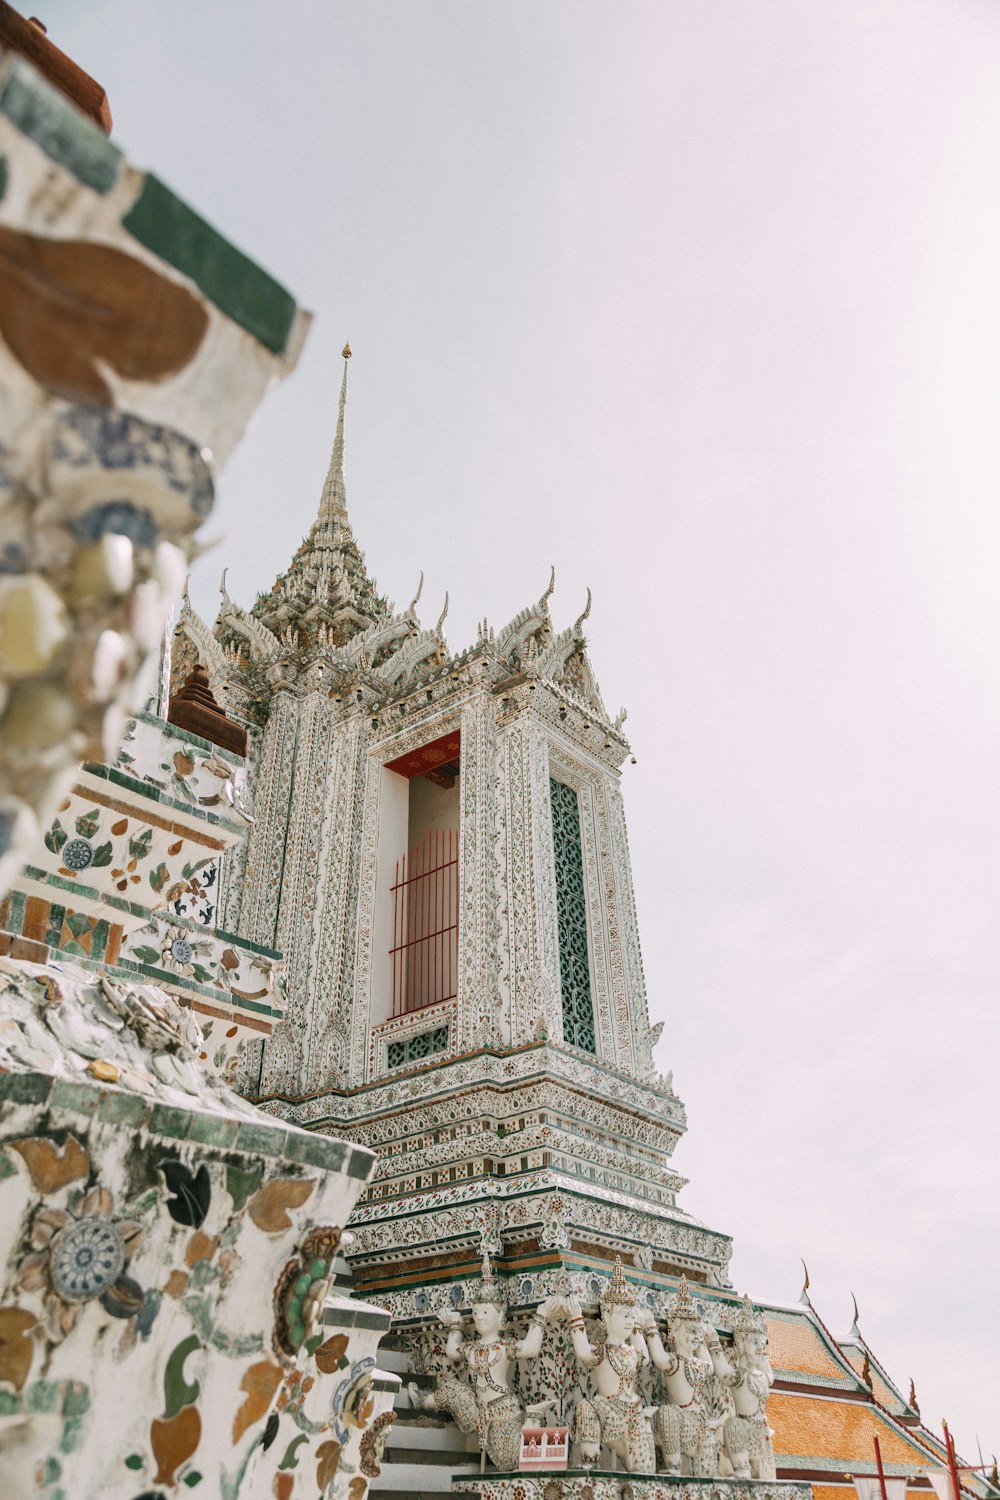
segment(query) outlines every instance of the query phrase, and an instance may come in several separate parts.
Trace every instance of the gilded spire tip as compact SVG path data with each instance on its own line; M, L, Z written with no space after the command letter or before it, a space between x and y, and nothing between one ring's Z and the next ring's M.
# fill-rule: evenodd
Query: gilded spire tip
M342 359L349 360L352 356L352 351L349 342L346 342L342 351Z

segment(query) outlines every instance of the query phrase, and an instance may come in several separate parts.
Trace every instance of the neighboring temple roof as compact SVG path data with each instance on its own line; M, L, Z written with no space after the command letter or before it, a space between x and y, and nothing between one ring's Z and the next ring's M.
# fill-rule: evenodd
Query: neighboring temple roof
M915 1486L907 1488L910 1500L928 1500L932 1493L925 1475L930 1466L945 1466L947 1459L943 1442L923 1426L915 1400L907 1400L864 1341L856 1320L848 1337L837 1341L824 1324L803 1290L803 1301L793 1307L762 1304L775 1383L768 1404L779 1478L812 1478L815 1500L845 1500L854 1493L849 1474L875 1475L874 1439L877 1435L886 1472L891 1476L912 1476ZM984 1477L973 1476L963 1483L963 1489L982 1500L1000 1494Z

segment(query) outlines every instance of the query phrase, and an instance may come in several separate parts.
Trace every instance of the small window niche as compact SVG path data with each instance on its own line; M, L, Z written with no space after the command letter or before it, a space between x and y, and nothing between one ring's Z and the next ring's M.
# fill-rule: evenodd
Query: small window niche
M458 984L459 846L461 761L460 733L454 730L384 765L376 908L376 972L383 976L373 996L373 1024L420 1012L456 996Z

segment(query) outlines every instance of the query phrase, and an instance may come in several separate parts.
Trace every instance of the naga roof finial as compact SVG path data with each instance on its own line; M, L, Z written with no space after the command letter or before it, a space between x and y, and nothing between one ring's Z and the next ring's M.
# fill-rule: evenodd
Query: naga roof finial
M421 570L417 589L415 595L410 603L408 613L413 614L420 599L422 592L424 581L424 572Z
M853 1312L853 1322L850 1331L850 1336L860 1338L862 1337L859 1325L859 1313L856 1295L852 1292Z
M799 1298L799 1302L811 1307L811 1301L808 1294L810 1284L810 1280L807 1265L803 1258L800 1258L803 1267L804 1275L804 1280L801 1292Z

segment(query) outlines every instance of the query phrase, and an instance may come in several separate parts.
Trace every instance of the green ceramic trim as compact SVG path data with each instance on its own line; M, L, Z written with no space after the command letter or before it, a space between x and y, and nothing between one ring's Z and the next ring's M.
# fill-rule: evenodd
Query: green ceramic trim
M189 743L230 763L239 768L245 764L245 758L159 716L145 711L140 711L134 716L137 720L152 726L169 736Z
M138 198L123 220L123 227L144 245L194 281L208 299L275 354L284 352L297 310L293 297L266 272L233 246L154 175L147 175Z
M45 1073L8 1073L0 1074L0 1099L5 1099L13 1103L43 1104L48 1100L54 1081L54 1077Z
M235 1019L242 1011L250 1011L275 1020L281 1020L285 1012L261 1002L243 999L220 987L209 987L177 974L148 964L141 963L125 957L114 966L95 965L99 969L131 980L137 974L151 978L167 987L193 993L212 1001L215 1005L225 1005L233 1011Z
M82 769L89 774L117 785L134 795L153 801L187 816L197 822L202 822L242 834L246 832L245 821L232 821L198 805L178 800L170 796L165 790L151 782L140 780L117 769L96 763L86 762ZM221 848L216 853L224 852Z
M63 98L61 94L44 81L29 64L19 59L10 59L6 78L0 81L0 112L27 138L84 185L103 195L113 187L119 175L122 153L111 141Z
M343 1142L330 1137L318 1136L312 1132L290 1129L286 1149L290 1158L305 1165L322 1166L330 1170L342 1168L349 1147Z
M260 943L238 935L230 933L220 928L215 928L216 936L220 939L247 950L275 960L280 960L283 956L283 952L267 947Z
M53 1082L49 1103L50 1109L63 1108L91 1118L97 1111L100 1101L99 1089L92 1084L57 1078Z

